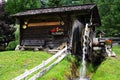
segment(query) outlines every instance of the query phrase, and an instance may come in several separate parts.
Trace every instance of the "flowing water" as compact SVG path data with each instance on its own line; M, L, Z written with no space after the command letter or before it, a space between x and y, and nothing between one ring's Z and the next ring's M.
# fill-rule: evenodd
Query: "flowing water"
M85 57L85 53L83 53L82 61L82 65L80 69L80 74L79 78L75 78L74 80L90 80L90 79L86 77L86 64Z
M83 41L83 55L82 55L82 66L81 65L80 72L79 73L80 73L80 75L79 78L75 78L74 80L90 80L90 79L86 78L86 61L85 61L86 50L87 50L86 43L87 40L86 40L86 35L88 37L89 36L88 24L86 24L83 38L84 38L84 41ZM74 22L74 25L73 25L74 26L73 29L72 29L73 31L72 32L73 32L75 27L78 27L76 25L82 26L81 23L79 23L79 21L77 20ZM72 47L72 42L70 42ZM71 38L73 38L72 36ZM75 73L73 73L74 75ZM71 40L72 41L72 39ZM72 35L73 36L73 35ZM73 69L74 70L74 69ZM72 80L73 80L73 79Z
M80 69L78 70L77 71L78 67L77 68L78 64L77 66L75 62L73 63L72 64L71 71L72 69L71 74L72 72L71 78L68 78L68 80L91 80L87 77L86 76L86 67L85 54L83 54L82 63L82 65ZM77 74L78 72L78 76L76 76ZM79 73L80 73L80 74L79 75Z
M86 45L87 39L85 38L90 36L89 35L88 24L86 24L83 38L84 42L83 40L83 50L82 61L82 65L80 69L80 76L79 80L88 80L86 77L86 63L85 59L86 55L84 54L87 54L87 49Z
M90 79L86 77L86 64L85 57L85 53L83 53L82 61L82 65L80 69L80 78L78 79L75 80L90 80Z
M86 63L85 58L85 54L83 52L82 64L81 68L80 69L80 79L78 80L87 80L83 78L87 77L86 76Z

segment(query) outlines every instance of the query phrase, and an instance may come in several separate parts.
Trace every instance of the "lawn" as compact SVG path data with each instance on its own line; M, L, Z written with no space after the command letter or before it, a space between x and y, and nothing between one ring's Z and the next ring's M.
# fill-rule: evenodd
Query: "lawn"
M46 60L53 55L50 54L42 51L41 52L27 51L6 51L4 52L0 52L0 80L10 80L16 77L22 73L24 73L25 69L29 69L28 70L36 66L42 62L42 60ZM55 66L42 77L37 80L41 80L65 80L66 76L69 76L70 72L70 61L68 61L68 58L69 57L69 59L72 59L72 57L70 54L69 56L65 58L65 59L60 62L60 63Z
M52 56L52 55L42 51L38 52L30 51L6 51L4 52L0 52L0 80L12 80L10 79L14 78L19 75L25 71L25 69L30 69L36 66L42 62L42 60L45 60ZM115 46L117 47L113 47L113 51L117 54L117 57L107 57L105 61L104 60L98 68L97 71L93 74L92 79L93 80L120 80L120 75L119 77L120 73L120 46ZM66 76L69 76L70 74L70 68L71 64L69 60L68 62L68 59L74 59L73 57L69 55L69 56L60 62L60 63L55 66L42 77L37 79L38 80L66 80Z
M37 79L38 80L67 80L67 78L70 74L70 67L71 63L69 62L67 58L66 58L63 60L55 66L53 67L55 68L53 68L49 71L42 77Z
M113 46L113 51L118 55L115 57L106 57L108 58L104 61L102 63L99 67L94 75L93 74L92 80L120 80L120 46L115 46L114 48Z
M36 66L42 62L42 60L46 60L47 59L52 55L45 52L40 51L42 52L27 51L6 51L4 52L0 52L0 80L10 80L15 77L19 75L25 71L25 69L30 69Z

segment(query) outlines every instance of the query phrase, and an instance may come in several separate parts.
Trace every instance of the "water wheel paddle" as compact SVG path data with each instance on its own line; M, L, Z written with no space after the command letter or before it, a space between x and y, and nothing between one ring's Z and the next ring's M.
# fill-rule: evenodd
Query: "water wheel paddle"
M71 50L72 54L77 55L75 56L80 58L82 55L82 44L81 46L82 42L82 37L81 39L82 36L83 24L78 21L79 20L74 20L74 21L73 25L72 30L71 42L72 50L71 48L72 52Z

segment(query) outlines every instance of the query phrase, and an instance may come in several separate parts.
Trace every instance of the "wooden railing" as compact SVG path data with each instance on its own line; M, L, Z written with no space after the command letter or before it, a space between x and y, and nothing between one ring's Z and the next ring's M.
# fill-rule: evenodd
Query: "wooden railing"
M64 59L65 56L67 55L67 46L61 50L57 52L55 55L52 56L53 56L46 60L46 61L44 61L41 64L29 70L26 70L24 73L11 80L21 80L21 79L25 79L25 80L28 79L28 80L35 80L45 74L46 71L47 72L49 69L51 69L53 66L60 62L61 60ZM33 73L39 70L39 69L40 71L39 72L31 77L29 79L27 77ZM51 64L49 64L49 66L46 67L46 65L49 63L52 62ZM56 59L56 61L54 61ZM52 61L54 61L53 63ZM57 58L57 59L56 58ZM40 70L41 69L41 70Z

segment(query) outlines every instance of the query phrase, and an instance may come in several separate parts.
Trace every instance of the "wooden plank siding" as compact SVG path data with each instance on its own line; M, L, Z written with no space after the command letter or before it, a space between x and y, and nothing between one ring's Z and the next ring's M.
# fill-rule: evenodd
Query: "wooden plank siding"
M34 18L33 16L28 18L24 18L22 19L20 25L21 23L20 30L20 45L36 45L34 46L40 45L41 40L42 41L46 41L45 42L49 43L49 41L51 41L55 43L56 44L58 43L55 41L59 41L65 39L68 34L69 29L71 29L70 26L71 28L70 24L71 25L69 21L68 23L68 19L67 21L68 17L64 18L64 20L61 20L60 17L52 15L53 16L42 16L44 17L38 16L36 19L36 15ZM60 36L54 36L50 34L50 29L51 31L54 27L55 28L57 27L62 27L65 31L66 33L64 35ZM23 28L23 25L26 25L26 28ZM63 26L61 22L64 22L65 23ZM24 23L27 22L27 24ZM43 18L46 17L45 19ZM61 44L60 42L59 44ZM69 20L70 21L70 18Z
M50 30L54 27L50 26L45 26L47 27L27 27L26 29L22 29L23 31L22 37L23 36L22 38L25 39L44 39L42 38L50 36Z

